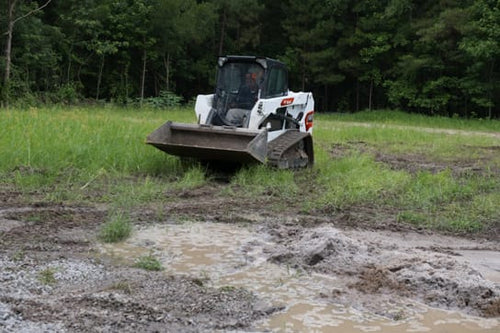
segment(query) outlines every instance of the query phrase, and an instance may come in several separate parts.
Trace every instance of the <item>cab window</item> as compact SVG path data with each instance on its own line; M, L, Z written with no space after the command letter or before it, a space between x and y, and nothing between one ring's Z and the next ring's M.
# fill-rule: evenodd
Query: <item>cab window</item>
M282 96L286 96L288 91L287 80L287 73L285 69L277 67L274 67L270 69L266 90L267 98L274 97Z

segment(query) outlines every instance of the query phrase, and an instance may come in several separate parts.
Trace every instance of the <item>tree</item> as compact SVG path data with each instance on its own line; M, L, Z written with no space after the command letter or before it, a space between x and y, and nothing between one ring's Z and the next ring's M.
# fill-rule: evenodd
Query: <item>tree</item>
M217 55L221 55L233 53L239 54L244 53L252 53L257 50L260 42L260 36L262 32L261 28L260 15L265 7L257 0L212 0L211 2L215 5L219 18L218 26L219 36Z
M343 51L344 58L339 61L339 67L355 84L355 110L359 110L361 106L360 96L362 91L369 91L364 93L367 97L367 106L371 111L373 103L373 97L375 88L381 86L384 76L390 65L387 59L393 47L391 44L394 32L395 21L385 14L386 6L386 1L379 1L359 0L353 3L353 7L350 10L350 27L343 32L339 40L338 45ZM364 83L368 81L368 86Z
M60 97L68 95L124 103L160 95L169 90L189 100L198 93L211 91L214 83L216 56L226 54L266 55L283 61L289 66L290 88L313 91L317 110L339 110L351 111L389 106L422 113L490 117L500 116L500 0L352 0L285 0L280 2L263 0L0 0L0 64L0 102L29 104L61 101Z
M290 0L285 2L283 12L288 13L282 22L283 28L288 38L288 46L282 59L289 65L293 82L301 82L295 86L303 90L314 90L318 109L327 109L330 103L328 93L329 87L341 83L346 78L337 66L341 56L338 47L338 37L345 26L342 19L347 9L345 2L341 1L333 1L326 3L320 0L301 1L297 0Z
M151 24L152 6L151 1L147 0L129 0L122 2L116 2L112 4L112 14L110 17L111 26L113 27L112 36L117 40L122 40L123 46L131 49L128 51L136 51L140 56L140 81L139 79L140 104L142 105L145 94L146 77L148 57L148 53L156 42L156 40L151 34L150 28Z
M409 25L411 29L406 38L411 41L404 53L396 59L395 65L391 71L392 77L385 81L389 100L393 105L432 114L450 115L463 113L463 105L467 98L467 93L463 91L463 85L461 84L466 76L465 72L467 61L459 47L462 36L461 30L468 20L463 1L450 0L445 2L430 2L424 1L420 6L426 9L417 16L413 10Z
M487 114L488 118L492 118L493 114L493 107L499 103L500 99L495 91L499 92L499 85L500 77L498 59L500 59L500 0L477 0L466 10L467 14L470 19L463 29L464 37L460 44L460 49L464 50L469 57L468 74L467 79L462 83L465 91L469 92L472 102L481 107L486 107L488 110Z
M46 7L52 0L46 0L45 3L39 6L35 1L35 7L34 7L26 13L18 16L15 15L17 4L24 2L21 0L7 0L7 31L3 34L6 36L5 49L5 65L3 83L3 89L2 98L8 106L9 95L10 93L10 77L12 58L11 60L12 48L12 41L14 30L15 24L20 21L32 15Z
M213 39L216 16L214 7L212 3L199 3L194 0L159 0L154 4L155 10L152 14L152 34L157 39L156 50L163 70L158 70L159 76L163 82L164 86L163 90L171 91L174 88L171 79L173 74L181 76L190 72L190 68L183 68L183 71L177 71L173 64L178 66L182 63L181 59L188 56L187 51L198 47L201 49L208 47L204 44L207 40ZM203 60L202 53L199 58L189 57L192 62ZM211 52L204 51L205 55L212 56ZM201 74L204 77L208 74Z

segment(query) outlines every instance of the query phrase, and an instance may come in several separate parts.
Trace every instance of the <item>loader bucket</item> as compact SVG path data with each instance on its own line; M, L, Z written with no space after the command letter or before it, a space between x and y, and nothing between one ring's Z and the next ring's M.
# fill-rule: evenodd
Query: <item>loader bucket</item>
M250 163L265 163L267 154L267 130L262 130L258 131L232 127L205 125L194 124L176 123L169 121L151 133L147 138L146 142L169 154L178 156L195 158L200 160L236 162L245 164Z

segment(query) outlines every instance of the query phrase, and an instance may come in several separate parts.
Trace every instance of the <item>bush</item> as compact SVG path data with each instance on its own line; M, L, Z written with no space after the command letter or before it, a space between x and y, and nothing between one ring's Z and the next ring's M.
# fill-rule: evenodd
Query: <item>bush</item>
M82 96L79 94L76 83L68 83L60 86L53 94L52 99L53 103L73 104L78 103Z
M168 91L161 91L157 97L151 97L143 99L143 105L148 106L154 108L159 108L159 109L179 107L182 101L182 97L175 94L175 93Z

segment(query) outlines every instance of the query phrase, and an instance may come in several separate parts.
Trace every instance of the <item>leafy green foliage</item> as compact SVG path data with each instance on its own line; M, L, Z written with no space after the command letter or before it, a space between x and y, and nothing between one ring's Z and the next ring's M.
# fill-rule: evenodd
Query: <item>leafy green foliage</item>
M163 108L177 105L183 101L191 101L196 94L213 92L216 56L224 54L244 54L265 55L285 61L290 69L290 87L294 90L305 90L314 92L317 111L349 111L393 107L419 113L472 118L496 118L500 116L500 13L498 0L459 1L357 0L348 2L339 0L288 0L279 2L268 0L237 1L193 0L86 0L53 1L45 8L16 22L13 38L10 81L0 83L0 103L26 108L46 104L72 104L92 101ZM23 17L41 2L18 0L13 18ZM8 6L0 6L0 33L8 29ZM6 73L6 57L0 59L0 74ZM6 50L7 37L0 38L0 49Z
M172 92L168 91L161 91L158 97L152 97L146 98L143 102L143 104L152 108L164 109L169 108L173 108L180 107L182 99L182 97L176 95Z

